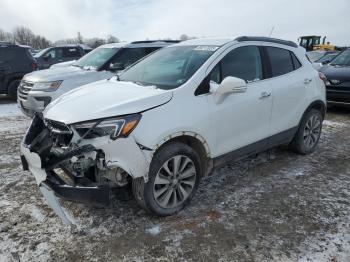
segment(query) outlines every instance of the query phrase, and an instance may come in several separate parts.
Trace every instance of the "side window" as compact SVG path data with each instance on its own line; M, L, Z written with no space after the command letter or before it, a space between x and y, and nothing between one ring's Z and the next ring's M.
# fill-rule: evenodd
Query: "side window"
M147 55L159 49L159 47L149 47L145 48L145 55Z
M7 62L13 60L15 55L15 50L14 50L11 48L1 48L0 51L0 61L3 62Z
M285 49L273 47L266 47L267 53L270 60L272 75L272 77L275 77L286 74L290 72L294 71L294 67L292 57L290 51Z
M262 66L259 48L255 46L243 46L245 47L240 47L233 50L224 57L221 62L221 80L228 76L232 76L240 78L249 82L260 80L262 79Z
M58 48L54 49L56 50L56 58L59 59L63 57L64 57L64 53L63 48Z
M145 56L145 49L143 48L126 48L122 50L121 50L119 54L112 59L111 63L119 63L125 68L126 68L143 57Z
M56 49L54 48L52 49L45 54L44 57L48 57L52 59L56 58Z
M220 84L223 79L228 76L232 76L240 78L248 82L256 81L263 79L263 71L260 53L258 46L243 46L245 47L240 47L233 50L229 53L213 68L211 72L202 82L198 87L195 92L196 96L208 93L210 88L209 83L211 81Z
M296 70L302 66L300 62L296 56L295 56L293 52L290 52L290 54L291 54L294 67L294 70Z
M71 58L73 58L80 57L80 53L78 49L79 48L73 47L67 47L63 49L63 53L64 57Z

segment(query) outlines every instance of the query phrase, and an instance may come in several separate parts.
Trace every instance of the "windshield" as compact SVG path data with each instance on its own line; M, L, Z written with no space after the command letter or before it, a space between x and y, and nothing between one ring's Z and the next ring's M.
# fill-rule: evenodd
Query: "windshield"
M318 63L329 62L333 60L336 55L337 57L338 53L330 53L325 55L319 59L314 62Z
M331 65L348 66L350 66L350 49L347 49L341 53L336 57L334 59L331 63Z
M174 47L169 47L161 49L152 55L147 57L125 71L119 77L120 81L125 81L136 82L143 85L153 85L161 89L172 89L181 85L187 81L201 66L218 48L217 46L176 46Z
M77 66L86 69L94 69L98 70L101 67L118 52L119 49L115 48L98 48L90 52L78 60L73 64L73 66Z
M49 50L52 48L47 48L45 49L44 49L35 54L34 57L37 58L41 57L44 53L47 53L45 52Z

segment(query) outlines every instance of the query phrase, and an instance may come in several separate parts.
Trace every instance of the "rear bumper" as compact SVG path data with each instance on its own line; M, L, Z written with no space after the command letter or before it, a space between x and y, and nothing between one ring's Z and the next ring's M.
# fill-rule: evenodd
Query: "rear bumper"
M341 88L331 87L327 86L326 92L327 96L327 102L330 104L339 104L350 105L350 87L345 89L346 88Z

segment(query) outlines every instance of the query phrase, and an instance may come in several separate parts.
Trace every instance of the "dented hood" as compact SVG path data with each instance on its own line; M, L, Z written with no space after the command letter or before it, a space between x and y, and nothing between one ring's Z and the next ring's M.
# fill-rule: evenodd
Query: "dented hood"
M156 89L150 86L141 86L135 83L112 80L103 80L82 86L63 95L48 105L44 112L45 118L61 122L68 124L90 120L129 114L141 112L166 103L170 101L172 97L172 91Z

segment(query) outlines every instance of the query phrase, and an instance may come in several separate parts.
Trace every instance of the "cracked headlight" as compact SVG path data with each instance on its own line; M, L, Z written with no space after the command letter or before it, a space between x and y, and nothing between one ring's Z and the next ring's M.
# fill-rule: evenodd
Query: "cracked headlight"
M34 84L31 90L36 91L44 91L48 92L57 90L57 89L61 84L64 81L60 80L59 81L45 82L40 82L34 83Z
M136 114L127 116L123 117L119 117L102 119L97 120L78 123L72 125L73 127L78 133L82 138L88 139L105 136L110 136L111 139L114 140L120 137L127 137L135 128L139 122L141 118L141 114Z

